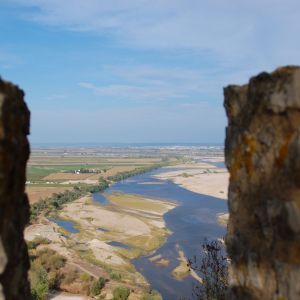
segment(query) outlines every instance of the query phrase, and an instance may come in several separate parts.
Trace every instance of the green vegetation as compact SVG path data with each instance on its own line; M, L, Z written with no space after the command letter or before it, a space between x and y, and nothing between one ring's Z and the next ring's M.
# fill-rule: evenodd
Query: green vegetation
M94 169L88 168L76 168L78 169L73 169L64 171L64 173L74 173L78 171L80 172L78 173L85 174L96 174L101 173L101 169L96 168L98 169L92 168Z
M125 287L118 287L113 290L113 300L127 300L130 294L130 292L129 288Z
M79 164L77 165L40 165L42 166L36 165L29 165L27 169L27 180L32 181L37 181L41 180L45 177L53 173L66 172L71 173L69 172L74 172L75 168L77 170L83 169L82 170L89 168L87 169L96 169L100 171L101 169L106 168L108 167L105 166L96 164L96 165Z
M115 271L113 271L110 273L110 277L113 281L114 280L120 281L122 277L120 273Z
M93 282L90 287L90 295L93 296L99 295L101 292L101 291L105 285L106 284L106 280L104 278L100 277L98 280Z
M125 194L117 192L115 192L110 194L106 194L106 196L109 200L112 203L125 208L141 210L146 210L150 212L155 212L162 213L167 210L166 207L165 203L161 201L148 200L141 196L129 194Z
M109 186L107 181L100 177L98 185L92 185L82 184L74 186L74 189L70 191L66 191L61 193L54 193L50 198L46 198L39 201L35 203L31 206L31 214L30 219L31 221L35 220L38 215L43 212L48 215L50 212L62 209L63 205L78 199L88 193L92 193L99 192L105 190Z
M30 241L27 242L27 246L29 250L37 248L38 246L43 244L45 245L50 243L50 240L46 238L42 237L36 237L34 240Z
M31 285L31 292L34 300L43 300L47 299L50 290L59 290L61 285L62 284L69 285L76 281L76 282L80 283L82 293L93 296L99 295L108 280L101 277L96 279L86 273L80 272L76 269L68 267L66 271L66 259L53 250L48 248L43 248L39 250L34 247L34 245L41 245L37 243L32 243L32 247L30 250L31 267L29 273L29 277Z
M46 300L49 290L57 288L61 279L61 275L60 271L64 266L66 261L64 257L58 254L53 250L46 248L39 250L32 248L30 252L31 266L29 273L29 277L31 285L31 291L33 299L38 300Z
M31 293L34 300L43 300L47 299L49 288L48 278L47 271L42 267L32 267L29 273L29 277L31 284Z
M131 171L129 171L119 172L118 174L111 176L108 177L109 180L114 181L120 181L130 177L148 172L159 168L165 165L166 164L155 164L155 165L143 167L137 168Z
M35 220L39 214L43 213L48 214L51 212L62 209L63 205L70 202L74 201L82 197L88 193L92 193L104 191L109 185L108 181L101 177L100 176L98 185L79 184L75 185L72 190L68 190L64 192L58 193L54 193L51 197L43 199L31 205L31 214L30 218L31 222ZM156 164L151 166L137 168L131 171L121 172L113 176L108 177L108 180L113 181L119 181L140 174L156 169L165 165L166 164ZM31 172L32 172L38 177L43 177L45 173L50 174L54 171L57 166L53 166L48 168L44 167L37 167L35 166L30 168ZM67 166L63 166L65 170ZM74 166L71 167L74 169ZM59 166L61 168L63 167Z

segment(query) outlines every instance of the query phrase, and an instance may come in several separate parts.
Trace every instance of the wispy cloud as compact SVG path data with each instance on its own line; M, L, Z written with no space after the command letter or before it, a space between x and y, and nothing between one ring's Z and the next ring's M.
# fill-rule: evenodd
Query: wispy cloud
M95 83L92 77L89 82L79 82L78 85L83 88L90 90L96 95L105 99L113 98L130 100L142 102L155 103L158 101L170 101L174 105L177 103L193 103L206 102L219 100L218 105L222 99L222 88L227 85L233 83L244 83L251 75L255 74L254 70L250 68L245 71L233 72L220 72L217 67L205 68L198 70L186 68L156 67L149 65L117 66L113 65L104 67L104 72L112 82L119 82L118 84L112 83L104 85L100 83Z
M125 100L144 101L150 101L154 102L162 100L170 100L176 98L182 98L185 96L177 93L171 89L160 88L152 86L151 87L147 86L142 87L138 86L130 85L122 85L118 84L103 86L97 86L92 83L84 82L80 82L79 85L84 88L92 90L96 95L103 97L109 97L121 99Z
M70 0L66 1L56 0L11 0L21 5L34 8L27 17L38 22L56 26L60 26L70 30L87 31L112 37L115 42L127 46L158 49L192 49L209 51L224 62L230 64L235 61L250 66L254 64L266 65L268 67L288 61L294 62L298 60L300 41L296 38L300 15L299 0L264 0L247 2L238 0L230 0L226 1L214 0L205 1L191 0L182 1L178 0L125 0L108 1L90 0ZM286 49L289 55L287 60Z
M105 66L105 73L114 81L117 80L123 84L110 84L102 86L89 82L80 82L79 85L84 88L92 90L96 95L101 96L118 97L124 99L128 99L136 101L149 101L153 102L170 100L172 101L176 99L186 101L187 98L194 98L197 93L199 101L199 95L206 87L206 93L212 92L212 89L208 88L209 84L203 72L186 69L159 67L155 67L148 65L136 65L134 66Z

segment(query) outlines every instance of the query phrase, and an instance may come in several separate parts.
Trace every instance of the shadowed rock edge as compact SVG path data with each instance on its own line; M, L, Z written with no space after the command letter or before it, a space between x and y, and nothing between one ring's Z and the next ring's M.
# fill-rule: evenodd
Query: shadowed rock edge
M228 202L230 214L226 243L229 256L231 260L230 275L230 288L229 299L300 299L300 67L290 66L277 69L272 74L262 73L255 77L251 78L248 85L240 86L229 86L224 89L225 100L224 104L228 119L228 125L226 129L225 154L226 164L230 173L230 178Z
M24 92L17 87L0 79L0 299L31 299L30 288L27 277L27 273L29 268L29 262L27 250L23 235L24 228L28 221L29 217L29 205L27 197L25 193L26 169L26 165L29 155L29 144L27 138L29 131L29 123L30 113L24 101Z

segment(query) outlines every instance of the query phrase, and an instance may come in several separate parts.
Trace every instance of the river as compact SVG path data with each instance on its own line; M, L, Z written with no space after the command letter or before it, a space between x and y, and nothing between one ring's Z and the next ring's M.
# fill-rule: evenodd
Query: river
M156 179L155 175L164 172L172 170L170 169L160 168L160 169L140 175L135 176L120 182L115 183L105 191L106 193L121 192L129 194L135 194L158 199L164 199L175 202L179 205L164 215L164 219L168 228L172 233L168 238L165 244L149 256L143 256L132 261L138 271L146 278L151 285L151 288L159 291L164 300L176 300L181 298L190 299L192 293L193 285L198 283L190 276L181 281L174 279L171 274L172 270L179 264L176 246L178 244L187 258L192 258L196 255L200 256L201 250L201 246L205 238L209 240L216 239L225 235L225 228L217 224L216 214L227 212L227 204L224 200L209 196L198 194L185 189L167 180ZM159 266L149 260L154 255L160 255L170 261L169 265L166 267ZM72 226L71 222L60 220L53 220L59 225L72 232L76 232L77 229ZM102 205L109 204L108 200L100 193L95 193L92 198ZM115 246L122 247L126 247L126 245L117 242L113 242Z
M105 191L109 193L118 191L119 192L135 194L156 198L167 199L178 203L178 206L164 215L164 217L167 227L173 232L168 238L165 244L155 252L155 255L160 255L170 260L170 264L166 267L159 266L149 260L148 256L137 258L133 262L136 268L148 281L153 289L158 290L162 295L164 300L175 300L185 296L187 300L191 295L193 284L198 283L190 276L184 280L180 281L175 280L171 274L172 270L178 265L178 254L176 248L176 243L180 246L188 259L196 255L200 254L202 244L205 238L210 239L216 239L225 235L225 228L221 226L217 223L216 215L219 213L227 212L227 205L226 201L216 198L191 192L177 185L170 181L158 179L153 175L164 172L167 170L163 168L157 170L133 177L114 184ZM167 171L171 171L169 167Z

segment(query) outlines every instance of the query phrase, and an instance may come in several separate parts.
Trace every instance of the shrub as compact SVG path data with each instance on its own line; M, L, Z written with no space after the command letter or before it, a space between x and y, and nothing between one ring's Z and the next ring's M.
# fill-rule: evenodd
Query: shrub
M65 258L57 253L53 250L48 248L43 248L35 252L34 250L35 254L30 256L31 262L31 268L29 272L29 278L31 283L33 299L40 300L46 299L47 294L49 289L55 289L59 287L61 283L62 277L61 269L65 264Z
M100 277L97 281L95 281L91 284L90 291L90 295L95 296L100 294L101 292L101 291L105 285L106 281L104 278Z
M110 273L110 277L113 281L114 280L120 281L122 276L121 275L119 272L113 271Z
M61 268L65 265L66 259L62 256L58 254L53 250L48 248L46 248L39 250L36 255L37 257L37 259L35 261L36 264L41 264L48 272L60 269Z
M126 287L118 287L113 290L113 300L127 300L130 294L130 290Z
M27 242L27 246L29 250L37 248L37 247L42 244L46 245L44 244L49 244L50 242L50 240L44 237L39 236L41 237L36 237L34 240L30 241Z
M31 291L33 299L38 300L44 300L46 299L48 295L49 289L48 279L46 270L42 267L38 268L34 268L30 270L29 275L30 280L31 284Z
M59 287L61 279L61 275L58 272L52 271L48 273L48 283L50 291L52 289L57 289Z

